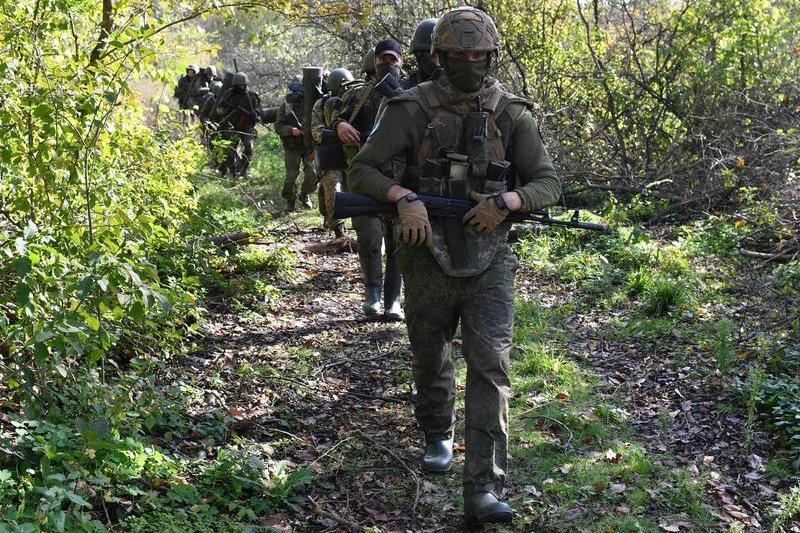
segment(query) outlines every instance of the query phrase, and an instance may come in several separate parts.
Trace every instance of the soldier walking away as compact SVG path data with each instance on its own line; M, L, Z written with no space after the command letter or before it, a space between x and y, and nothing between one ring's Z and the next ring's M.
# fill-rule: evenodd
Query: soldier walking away
M430 472L442 472L451 468L454 422L455 382L451 351L452 340L460 321L463 353L467 366L465 413L464 517L468 523L511 522L512 508L500 500L508 471L508 400L510 392L509 365L514 309L514 278L518 263L506 240L510 224L506 218L511 211L534 211L556 203L562 190L531 112L531 103L506 91L496 79L487 76L499 50L499 35L490 16L470 6L449 11L434 26L431 51L438 57L444 73L390 100L365 146L352 161L349 175L351 190L398 206L395 228L404 245L397 251L405 280L406 321L413 357L413 374L418 393L414 412L427 440L421 466ZM416 192L478 201L459 224L429 217L425 205L417 198ZM387 173L396 159L409 162L405 172L394 176Z
M294 211L298 200L303 208L312 208L312 203L310 195L316 187L316 177L311 160L311 150L306 147L304 140L302 126L303 102L304 95L301 77L295 76L287 85L289 91L279 109L275 123L275 130L280 137L284 149L285 177L282 192L282 197L287 203L287 211ZM304 176L299 195L297 193L297 180L300 169L302 163Z
M248 89L247 75L243 72L238 72L233 75L231 86L220 98L216 112L223 115L222 122L228 125L222 132L223 139L228 141L227 156L222 172L223 176L229 168L233 178L240 176L246 179L248 170L252 157L256 134L255 126L259 118L260 110L260 98L258 94ZM242 147L242 157L238 158L238 147L240 143Z
M341 97L345 91L355 80L351 72L345 68L337 68L330 72L327 79L327 86L330 92L315 102L312 111L312 134L315 144L319 146L328 140L323 138L325 130L331 131L333 114L341 109L342 102ZM344 182L344 174L345 168L323 168L321 159L318 155L315 160L318 165L317 172L319 177L320 197L320 210L324 219L326 229L332 230L337 238L344 237L346 233L344 220L332 218L334 204L335 192L341 190ZM331 146L331 148L341 150L340 145Z
M353 217L352 224L357 236L357 248L365 289L365 297L361 308L367 316L374 316L380 313L381 303L381 288L383 292L384 316L390 320L403 320L404 314L400 302L402 278L395 253L394 239L384 217L373 215ZM401 45L393 40L387 39L378 42L374 50L375 78L345 93L343 98L344 104L342 110L334 120L333 125L344 148L349 163L372 130L383 97L375 88L376 83L389 74L399 81L403 62ZM382 270L382 248L385 252L385 276Z
M431 38L434 27L438 19L434 18L422 20L417 26L412 38L410 51L416 59L417 69L411 73L408 77L402 80L403 87L407 89L434 78L440 70L438 59L431 54Z

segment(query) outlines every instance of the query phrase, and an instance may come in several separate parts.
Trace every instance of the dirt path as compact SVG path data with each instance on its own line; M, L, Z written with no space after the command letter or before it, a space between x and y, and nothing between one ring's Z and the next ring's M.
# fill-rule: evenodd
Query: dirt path
M581 297L525 267L518 275L518 347L512 357L516 391L512 400L511 473L507 496L520 514L513 531L726 531L735 519L756 532L768 521L765 512L787 480L765 479L763 462L770 452L767 437L752 430L739 413L721 408L733 401L713 376L708 353L692 353L680 329L649 337L634 334L609 338L611 314L579 302ZM295 255L295 280L275 284L281 292L269 313L256 314L221 303L208 318L201 347L190 357L193 371L205 387L220 391L209 400L224 410L230 435L261 443L273 457L288 460L289 469L309 469L314 480L296 490L285 507L260 522L284 531L461 531L461 453L457 451L454 471L442 476L429 476L418 469L421 441L410 402L410 358L403 324L365 319L360 311L361 290L357 257L350 249L324 245L331 237L305 223L280 220L278 244L288 246ZM545 347L533 360L528 346L529 336ZM254 274L269 279L269 271ZM464 432L457 426L456 441Z

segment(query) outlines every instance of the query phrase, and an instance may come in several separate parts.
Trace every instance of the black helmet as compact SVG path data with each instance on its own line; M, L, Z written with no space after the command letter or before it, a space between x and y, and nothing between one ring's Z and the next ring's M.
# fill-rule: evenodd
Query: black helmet
M343 93L343 88L346 83L355 80L353 75L347 68L337 68L332 70L328 76L327 83L328 87L333 94L338 95Z
M363 70L364 74L368 77L374 76L376 72L375 63L375 51L372 47L367 53L364 58L363 66Z
M420 21L416 27L411 43L410 50L412 54L417 53L431 53L431 38L437 19L433 18L430 18Z

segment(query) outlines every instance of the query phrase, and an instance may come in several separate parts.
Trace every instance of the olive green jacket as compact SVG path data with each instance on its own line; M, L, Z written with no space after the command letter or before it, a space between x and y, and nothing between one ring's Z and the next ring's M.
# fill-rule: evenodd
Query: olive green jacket
M400 160L416 161L428 120L423 108L416 101L401 100L388 100L385 110L379 117L367 141L351 162L347 181L353 192L368 195L379 201L388 201L387 192L391 186L399 183L402 177L395 174L393 162ZM522 199L522 211L533 211L555 204L561 195L561 185L545 148L538 126L528 107L522 103L514 102L509 104L495 121L505 139L511 139L511 160L517 173L517 186L514 190ZM449 83L442 79L439 83Z

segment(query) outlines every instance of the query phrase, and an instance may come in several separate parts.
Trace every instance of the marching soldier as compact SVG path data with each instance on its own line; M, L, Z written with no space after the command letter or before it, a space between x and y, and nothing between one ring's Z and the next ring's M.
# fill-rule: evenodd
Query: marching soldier
M380 314L382 288L384 315L391 320L402 320L404 316L400 301L402 278L394 251L395 246L391 232L387 232L386 222L383 217L372 215L353 217L352 223L357 235L357 248L366 294L361 308L368 317ZM383 96L374 89L376 83L389 73L399 81L403 62L401 45L394 40L388 39L377 43L374 52L375 78L345 93L343 97L344 107L332 123L345 149L348 161L352 160L373 127ZM382 266L382 250L385 250L386 260L385 275Z
M337 112L342 104L341 97L347 88L354 80L352 73L346 68L337 68L330 72L327 79L327 87L331 92L315 102L312 112L312 135L316 144L320 145L323 141L323 130L331 128L333 113ZM344 181L344 169L329 169L323 170L318 168L321 197L320 202L320 210L323 215L326 228L334 231L337 238L346 235L344 220L332 219L335 192L342 189ZM321 163L318 157L316 163Z
M488 74L499 50L499 35L490 16L473 7L460 7L445 14L434 26L431 51L443 67L443 73L390 100L366 144L352 161L349 178L351 190L397 206L395 229L404 245L398 251L405 284L406 321L413 355L413 373L418 395L414 411L427 440L421 466L432 473L449 470L452 460L455 384L450 345L460 321L467 372L465 407L464 515L468 523L511 522L512 508L500 500L508 471L508 401L511 386L508 373L514 313L514 278L518 263L506 241L510 223L505 220L510 211L532 211L554 204L560 196L560 186L527 101L509 93ZM478 204L465 215L462 226L447 225L442 219L429 219L425 205L417 198L416 192L473 199ZM397 160L408 162L404 172L395 173Z
M418 68L402 81L403 87L407 89L429 80L439 73L440 67L438 63L438 59L431 54L431 36L437 19L433 18L421 21L416 28L411 43L411 52L415 57Z
M247 177L248 168L252 158L256 135L255 126L258 120L260 111L260 98L258 94L248 89L247 75L242 72L238 72L233 75L231 88L221 95L216 112L223 115L222 123L229 125L222 132L222 137L228 142L227 157L222 173L229 169L233 178L238 176ZM240 160L238 156L238 146L240 142L244 151Z
M302 127L303 103L304 98L302 80L298 77L294 77L288 84L289 91L279 109L275 124L275 129L281 139L284 151L285 173L285 180L283 185L282 196L287 203L287 211L294 211L298 198L302 207L311 209L312 203L310 195L316 187L316 178L311 159L311 151L305 145ZM304 176L299 195L297 193L297 180L300 168L302 162Z

